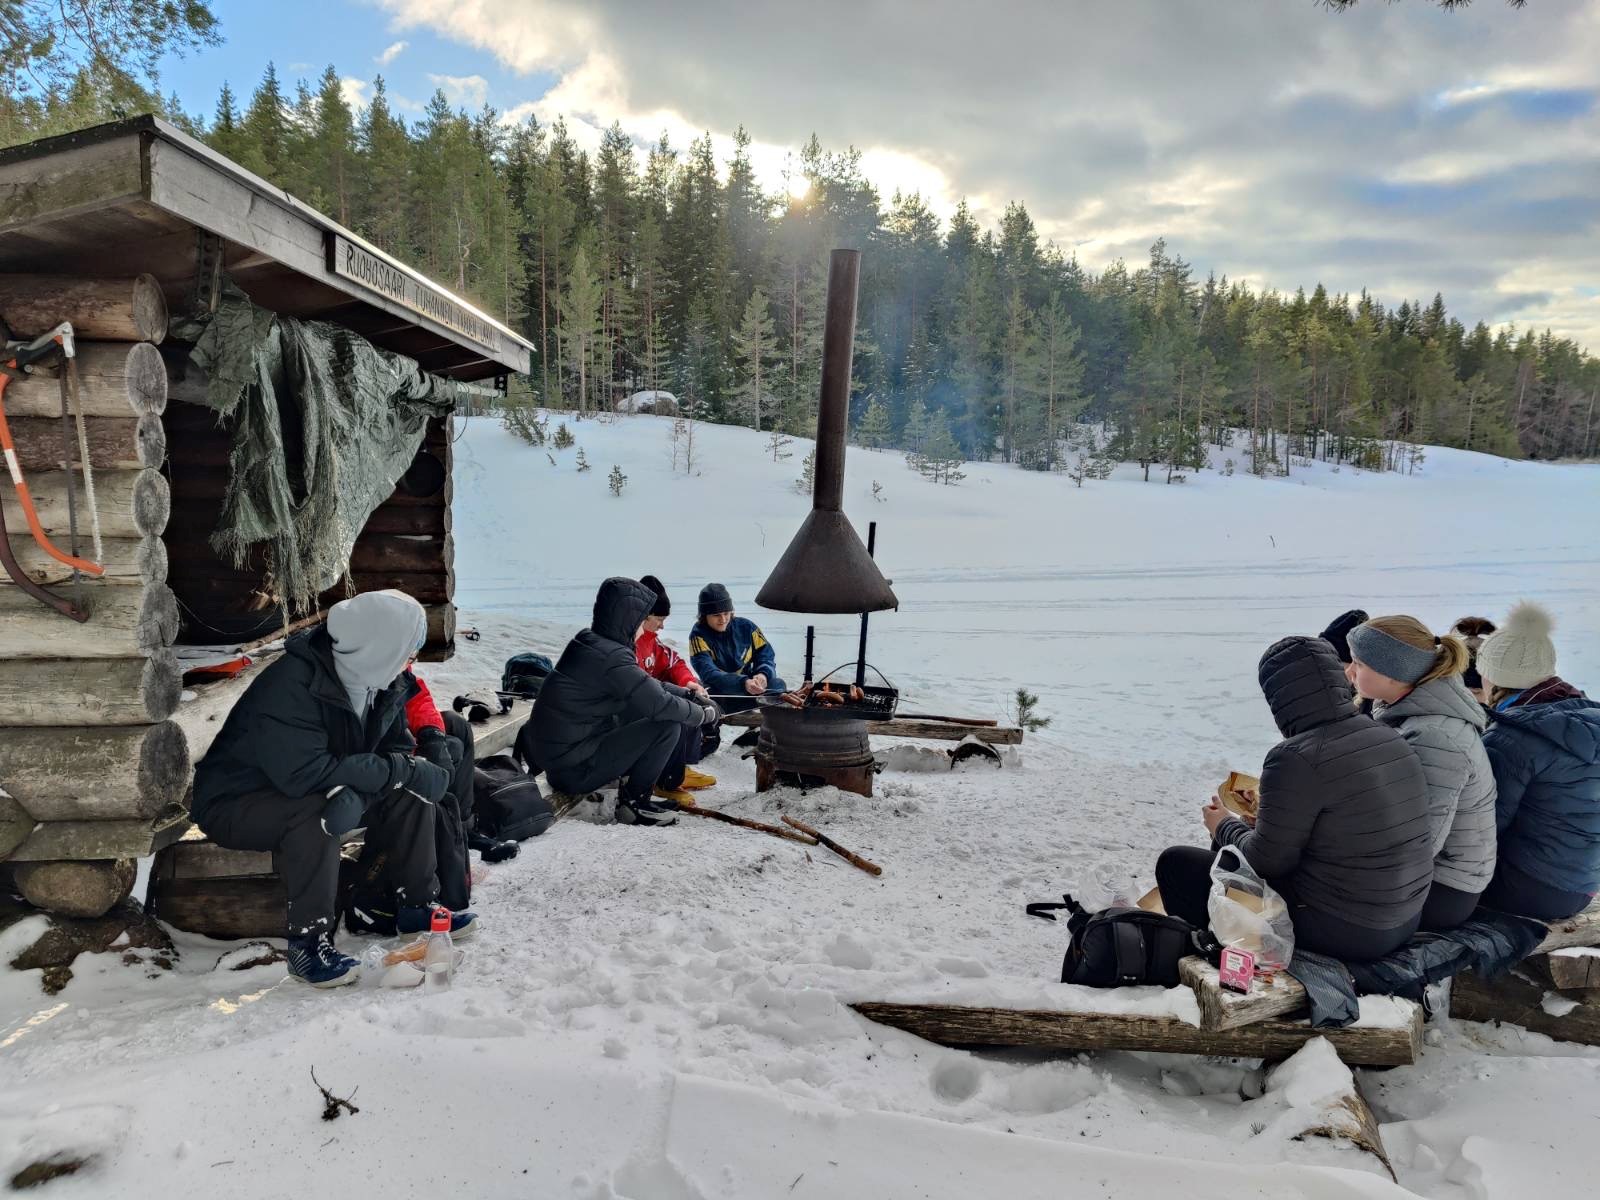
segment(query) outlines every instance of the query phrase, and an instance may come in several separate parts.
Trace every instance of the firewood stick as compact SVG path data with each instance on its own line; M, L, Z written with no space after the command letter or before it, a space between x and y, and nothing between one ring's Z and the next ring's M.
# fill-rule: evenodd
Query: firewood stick
M681 812L717 820L741 827L751 829L810 846L819 844L820 838L797 833L789 829L737 816L717 810L684 803L680 801L677 806Z
M901 720L916 720L935 721L968 725L986 727L998 727L999 722L995 719L950 716L912 712L900 712L895 715Z
M842 857L856 867L875 876L882 875L882 867L854 853L815 829L787 815L783 815L782 820L793 828L816 838L819 843Z

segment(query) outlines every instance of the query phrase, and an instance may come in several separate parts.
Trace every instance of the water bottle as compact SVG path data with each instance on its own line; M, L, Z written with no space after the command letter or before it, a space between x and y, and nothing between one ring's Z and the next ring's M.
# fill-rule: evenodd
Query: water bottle
M367 987L380 986L386 968L384 962L386 951L381 943L376 942L368 946L362 957L361 978L361 985Z
M450 989L455 956L451 935L452 913L447 909L437 906L432 912L427 944L424 954L423 962L425 991L439 992Z

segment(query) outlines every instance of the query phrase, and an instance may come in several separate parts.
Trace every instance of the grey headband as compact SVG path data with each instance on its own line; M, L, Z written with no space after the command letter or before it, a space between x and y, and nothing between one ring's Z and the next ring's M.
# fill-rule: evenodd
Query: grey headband
M1348 641L1354 658L1383 675L1400 682L1415 684L1432 669L1437 659L1437 649L1421 649L1410 645L1368 624L1362 624L1349 634Z

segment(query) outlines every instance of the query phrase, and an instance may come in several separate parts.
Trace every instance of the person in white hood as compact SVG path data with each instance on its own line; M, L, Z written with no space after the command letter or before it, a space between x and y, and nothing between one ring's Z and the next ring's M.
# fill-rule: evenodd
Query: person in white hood
M355 982L356 961L333 947L341 835L363 825L366 831L360 874L382 901L365 905L364 926L382 934L426 930L437 890L434 807L447 793L451 776L438 765L412 755L414 744L404 719L404 706L414 685L402 675L426 637L426 616L416 600L395 590L363 594L332 606L326 624L290 637L281 658L267 667L239 700L196 770L191 818L219 845L240 850L270 850L287 895L290 973L317 988ZM454 932L459 938L475 929L473 913L454 913Z

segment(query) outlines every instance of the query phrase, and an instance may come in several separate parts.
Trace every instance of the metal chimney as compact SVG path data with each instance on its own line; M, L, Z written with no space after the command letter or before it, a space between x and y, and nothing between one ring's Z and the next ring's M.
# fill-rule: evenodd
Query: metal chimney
M863 613L898 608L898 600L842 510L848 405L851 379L860 251L836 248L830 256L814 476L813 508L755 599L760 607L783 611L824 614Z

